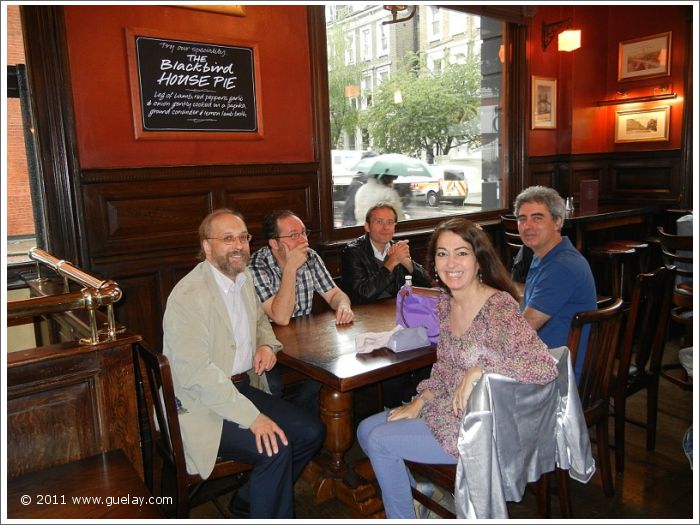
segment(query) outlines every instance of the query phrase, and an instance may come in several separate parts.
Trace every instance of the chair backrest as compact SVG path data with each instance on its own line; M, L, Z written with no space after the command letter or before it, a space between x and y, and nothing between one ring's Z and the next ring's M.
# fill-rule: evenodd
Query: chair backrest
M512 254L514 256L523 245L523 242L518 231L517 218L513 215L502 215L500 218L507 244L509 247Z
M693 247L693 239L692 235L676 235L665 232L662 226L657 228L659 234L661 245L663 259L666 266L676 266L676 271L678 276L692 280L693 274L692 267L693 257L692 253Z
M158 452L165 466L169 467L175 477L175 483L179 492L182 488L186 491L188 485L186 463L178 416L178 411L176 398L174 391L171 370L167 357L162 354L157 354L144 346L139 346L139 357L144 366L149 390L149 399L152 404L152 408L147 406L147 415L153 447ZM153 473L147 477L153 485ZM178 498L187 497L182 494L178 494ZM158 432L153 426L154 422L157 426ZM153 493L154 486L149 487ZM155 421L151 418L155 415Z
M507 267L511 272L512 277L515 281L524 283L532 260L532 250L524 245L518 230L517 220L514 215L501 215L501 222L509 255L510 255Z
M578 389L582 407L588 419L588 414L602 406L607 407L610 390L613 368L618 342L623 309L623 302L619 297L612 305L601 309L577 313L572 320L571 329L567 345L570 349L572 362L576 364L583 329L586 325L590 327L581 376L578 383ZM607 409L605 413L607 418Z
M660 267L650 273L643 273L638 275L633 289L620 350L620 357L617 377L620 387L624 388L630 373L644 375L647 367L650 374L658 374L660 367L664 348L675 273L673 268ZM631 364L634 368L631 373Z

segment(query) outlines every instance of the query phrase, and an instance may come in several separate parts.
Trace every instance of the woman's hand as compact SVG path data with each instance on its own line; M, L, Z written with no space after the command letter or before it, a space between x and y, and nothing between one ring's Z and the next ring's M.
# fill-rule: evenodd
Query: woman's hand
M462 414L467 405L468 400L474 387L483 374L483 369L480 367L471 367L466 372L455 392L452 400L453 410L453 414L458 417Z
M409 403L390 410L386 421L394 421L402 419L413 419L419 416L424 404L424 400L417 396Z

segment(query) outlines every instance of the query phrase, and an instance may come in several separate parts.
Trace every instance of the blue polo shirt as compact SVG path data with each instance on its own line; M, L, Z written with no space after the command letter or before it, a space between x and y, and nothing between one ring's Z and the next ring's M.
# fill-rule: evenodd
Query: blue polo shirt
M526 280L522 309L529 306L551 317L539 330L537 335L551 348L566 346L573 316L579 312L597 309L597 295L592 271L587 261L571 243L568 237L563 236L561 241L541 259L534 255ZM574 366L575 377L578 383L583 365L586 345L588 338L589 326L583 332L577 360Z

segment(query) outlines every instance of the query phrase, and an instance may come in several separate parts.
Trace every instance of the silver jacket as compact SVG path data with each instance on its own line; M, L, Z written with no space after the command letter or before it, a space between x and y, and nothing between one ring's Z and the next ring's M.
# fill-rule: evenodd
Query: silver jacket
M571 478L586 484L595 473L595 463L592 456L588 429L584 418L567 347L561 347L549 350L557 360L559 373L557 379L545 385L524 384L498 374L489 373L484 375L471 394L459 432L458 443L459 454L455 487L455 505L458 518L481 519L508 518L506 501L521 501L527 483L538 480L541 475L559 468L568 470Z

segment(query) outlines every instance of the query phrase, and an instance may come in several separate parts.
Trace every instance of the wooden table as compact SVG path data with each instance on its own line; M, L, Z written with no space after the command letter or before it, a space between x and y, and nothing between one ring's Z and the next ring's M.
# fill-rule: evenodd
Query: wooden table
M565 219L563 234L567 234L567 230L574 228L574 245L581 253L585 253L585 236L588 232L613 229L623 226L634 225L642 225L649 222L656 210L651 207L634 207L614 205L602 205L594 212L582 212L576 208L573 214Z
M365 332L383 332L391 330L395 325L395 299L391 298L377 303L352 306L355 316L353 324L336 326L335 313L331 311L295 319L287 326L274 326L275 334L285 347L278 357L279 362L323 384L320 395L321 417L327 427L323 452L313 460L309 468L316 479L314 490L319 503L335 497L341 500L360 516L372 516L383 511L381 501L371 484L362 482L345 462L345 455L354 442L354 429L352 420L353 390L417 369L433 364L437 358L434 346L396 354L388 349L378 349L369 354L356 354L354 337Z
M7 504L8 518L45 520L50 519L158 519L163 517L150 493L122 450L118 449L102 453L88 458L8 479Z

